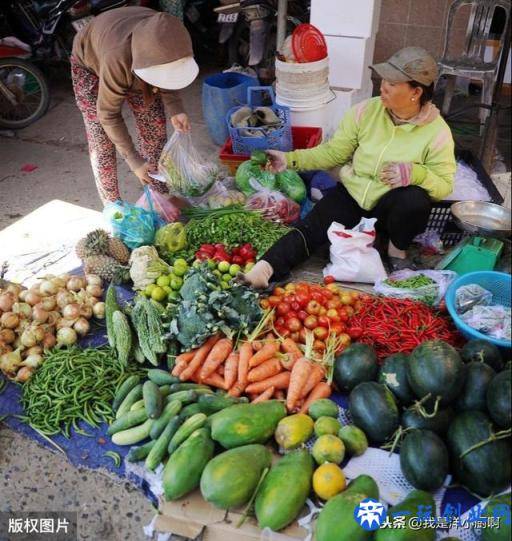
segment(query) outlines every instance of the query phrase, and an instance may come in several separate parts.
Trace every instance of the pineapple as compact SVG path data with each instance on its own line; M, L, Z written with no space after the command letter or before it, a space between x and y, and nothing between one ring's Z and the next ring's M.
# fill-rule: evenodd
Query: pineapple
M108 254L115 259L120 263L124 265L128 263L130 255L130 251L126 246L120 239L114 237L109 239L108 248Z
M77 243L75 250L78 257L83 260L88 257L96 255L108 255L110 236L108 232L100 228L89 233Z
M94 255L85 258L83 261L85 274L92 274L100 276L103 280L110 281L123 281L126 274L126 267L124 267L115 259L107 255Z

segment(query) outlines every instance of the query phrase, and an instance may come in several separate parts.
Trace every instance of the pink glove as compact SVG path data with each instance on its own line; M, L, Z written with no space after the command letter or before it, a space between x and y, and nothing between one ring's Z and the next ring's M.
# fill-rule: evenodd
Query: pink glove
M405 187L411 185L412 169L413 164L409 162L406 163L402 162L389 162L384 164L380 172L380 180L392 188Z

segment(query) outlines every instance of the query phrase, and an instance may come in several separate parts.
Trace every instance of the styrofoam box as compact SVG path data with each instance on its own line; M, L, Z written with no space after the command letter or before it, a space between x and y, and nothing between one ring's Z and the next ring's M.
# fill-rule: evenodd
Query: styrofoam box
M375 44L375 38L356 38L325 35L329 54L330 64L329 81L331 86L341 88L358 89L362 88L370 73L369 66L372 62Z
M381 0L311 0L311 7L310 22L320 30L324 34L330 35L367 38L376 34L379 22Z

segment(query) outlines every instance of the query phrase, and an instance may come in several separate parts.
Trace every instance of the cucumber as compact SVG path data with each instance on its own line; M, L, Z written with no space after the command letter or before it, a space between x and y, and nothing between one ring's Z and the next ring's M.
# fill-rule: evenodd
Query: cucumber
M132 375L127 378L121 385L116 392L112 406L113 411L117 411L119 407L128 394L140 381L140 376Z
M138 410L128 412L123 415L114 421L109 427L107 431L107 435L112 435L123 430L127 429L140 424L147 420L148 416L145 409L136 409Z
M145 408L144 407L144 400L142 399L140 399L131 406L130 411L134 411Z
M174 400L178 400L183 404L181 405L189 404L196 401L198 397L197 393L192 390L186 390L178 392L169 395L165 398L169 402Z
M178 383L180 381L179 378L173 376L168 372L164 370L158 369L150 369L147 374L149 379L159 386L164 385L169 385Z
M144 400L145 408L148 413L148 418L155 419L159 417L162 411L163 407L163 398L157 385L149 380L144 383L143 388L143 396Z
M178 414L182 407L181 402L177 401L170 401L165 407L159 419L156 420L151 430L150 435L151 439L157 439L163 431L171 419Z
M193 403L188 405L182 409L179 415L182 420L184 421L189 418L198 413L202 413L200 405L197 403Z
M202 428L206 421L207 417L204 413L197 413L185 421L180 427L169 442L168 450L169 456L173 453L181 443L185 441L196 429Z
M147 457L145 463L146 468L153 472L163 459L167 451L168 446L171 439L179 428L179 424L178 421L172 422L172 419L165 427L159 436Z
M126 460L130 462L137 462L145 459L156 442L152 440L140 446L131 447L127 455L126 456Z
M164 385L160 385L159 388L160 393L162 396L164 398L168 396L171 394L170 387L169 383Z
M118 445L133 445L149 437L150 430L154 421L151 419L147 419L143 424L115 433L112 437L112 442Z
M139 383L134 387L131 390L124 399L118 409L116 413L116 419L120 417L125 413L129 411L132 405L142 398L142 393L143 385Z
M238 403L247 403L248 399L246 397L238 398L223 395L211 394L200 395L197 402L200 408L200 411L208 415L215 413L223 409Z
M201 390L205 392L213 394L213 392L211 388L205 385L193 383L175 383L171 385L171 393L182 391L191 390L197 390L195 391Z

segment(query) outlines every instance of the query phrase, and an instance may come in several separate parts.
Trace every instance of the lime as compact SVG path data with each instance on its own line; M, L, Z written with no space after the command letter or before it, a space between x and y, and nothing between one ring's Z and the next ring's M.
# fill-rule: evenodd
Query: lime
M229 283L232 279L232 276L229 274L223 274L222 276L222 280L225 282Z
M174 274L179 277L181 277L185 275L189 268L187 262L183 259L177 259L174 263Z
M229 274L234 277L240 272L241 272L241 268L240 265L236 264L232 264L229 269Z
M218 265L218 270L222 273L226 273L229 271L230 267L230 263L227 261L221 261Z
M181 277L177 276L176 276L171 280L171 284L170 285L173 290L178 290L182 287L183 283L183 279Z
M166 292L168 295L172 290L172 288L170 286L166 285L167 286L163 286L163 288Z
M148 297L151 297L153 291L157 286L154 284L150 284L145 288L144 293L144 295Z
M172 290L168 293L167 298L170 301L178 300L180 296L178 291L174 291Z
M214 269L216 270L213 270L213 274L219 278L223 277L222 276L222 274L218 269Z
M216 261L210 259L207 261L207 265L210 270L216 269L217 265Z
M167 296L167 293L162 287L156 286L155 287L152 291L151 296L152 299L156 301L160 301L164 300Z
M188 268L188 264L186 260L182 258L179 258L175 260L173 266L175 267L173 268L179 267Z
M159 277L158 278L156 282L157 286L164 287L169 286L170 282L170 280L169 276L163 275Z
M251 263L253 262L249 263L248 263L245 265L244 272L248 272L254 267L255 263Z

